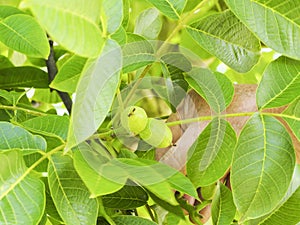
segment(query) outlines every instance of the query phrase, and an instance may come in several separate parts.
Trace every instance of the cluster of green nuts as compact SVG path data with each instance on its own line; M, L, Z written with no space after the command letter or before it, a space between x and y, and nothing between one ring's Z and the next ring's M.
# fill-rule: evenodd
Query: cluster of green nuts
M153 118L148 118L147 114L143 108L136 106L127 107L121 115L121 123L124 128L131 133L135 135L139 135L141 139L152 146L159 148L163 148L168 147L172 145L172 133L170 129L164 122L164 121Z

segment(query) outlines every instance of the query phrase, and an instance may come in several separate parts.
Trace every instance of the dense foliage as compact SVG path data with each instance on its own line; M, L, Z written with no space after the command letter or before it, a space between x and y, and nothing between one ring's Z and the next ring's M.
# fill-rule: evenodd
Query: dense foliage
M0 224L67 224L72 225L87 224L134 224L139 225L164 224L168 225L199 224L280 224L289 225L300 223L300 174L297 154L300 138L300 8L300 0L87 0L0 0ZM226 112L235 100L237 86L244 84L258 85L255 97L257 110ZM248 119L241 129L236 129L228 118L238 121L246 115ZM209 106L209 112L201 114L201 101ZM196 102L189 99L190 93L196 94ZM158 154L162 147L166 147L164 156ZM239 99L238 105L252 104ZM184 130L178 137L175 127ZM178 151L183 157L177 158Z

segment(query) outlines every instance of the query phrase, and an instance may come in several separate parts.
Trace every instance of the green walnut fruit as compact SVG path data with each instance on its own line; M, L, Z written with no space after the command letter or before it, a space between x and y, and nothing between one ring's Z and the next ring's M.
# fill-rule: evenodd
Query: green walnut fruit
M139 134L141 138L142 139L149 144L155 147L159 148L163 148L168 147L172 145L172 133L169 127L162 120L158 120L153 118L149 118L148 121L146 128Z
M135 135L139 134L142 130L144 130L147 124L148 120L147 114L143 108L136 106L129 106L131 107L127 107L121 115L121 123L124 128Z

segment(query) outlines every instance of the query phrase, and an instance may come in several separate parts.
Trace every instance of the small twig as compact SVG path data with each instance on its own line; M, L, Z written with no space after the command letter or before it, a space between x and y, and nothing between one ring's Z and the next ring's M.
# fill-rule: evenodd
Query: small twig
M51 40L49 40L50 49L50 53L48 59L46 60L46 64L48 72L49 79L49 83L51 83L54 79L58 71L55 60L53 46L53 41ZM63 102L65 106L69 113L71 115L72 101L68 93L56 90Z

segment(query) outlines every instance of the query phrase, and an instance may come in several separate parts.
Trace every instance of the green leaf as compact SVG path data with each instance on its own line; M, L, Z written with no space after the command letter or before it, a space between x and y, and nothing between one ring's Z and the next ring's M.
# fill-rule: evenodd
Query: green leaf
M225 119L215 118L204 130L190 148L188 152L187 172L188 176L196 187L209 185L215 182L225 174L229 167L231 163L232 157L236 143L236 136L235 132L231 126Z
M180 18L180 14L182 13L186 3L186 0L146 0L152 4L165 15L170 18L176 20Z
M102 196L102 201L104 206L108 208L118 209L125 210L130 209L134 209L144 205L147 204L148 198L148 196L144 189L137 185L133 183L132 184L126 185L116 192L111 194Z
M248 29L245 25L238 20L231 11L226 11L224 12L210 15L195 23L188 27L187 30L199 45L209 52L214 55L230 67L239 72L247 72L257 63L260 56L260 42Z
M42 89L37 88L34 90L34 94L31 99L31 100L42 103L46 103L53 104L62 102L62 100L56 90L51 90L50 88L46 88Z
M118 158L110 161L106 164L101 167L101 174L105 177L119 183L124 183L128 178L144 186L158 197L176 206L177 202L174 197L174 193L172 192L171 187L196 198L199 198L191 182L182 174L176 170L164 164L156 162L151 160L141 159Z
M16 105L19 101L25 94L24 92L8 91L4 90L0 90L0 97L1 97L8 101L8 103L12 105Z
M57 211L53 201L51 195L47 178L43 178L43 181L45 185L46 193L46 204L45 213L47 213L47 216L51 218L51 219L56 221L58 225L63 224L63 221L59 215Z
M299 94L298 91L300 87L300 61L298 61L282 56L269 64L265 70L261 81L258 87L256 96L257 98L257 105L259 109L276 107L285 105L291 102L300 95Z
M78 150L75 151L74 156L74 166L77 172L89 190L93 198L94 197L109 194L115 192L119 190L123 187L126 182L122 183L116 182L112 179L107 178L101 175L99 171L102 165L108 162L108 159L104 156L100 154L93 150L91 146L90 146L85 143L79 145Z
M264 0L226 0L227 5L248 28L257 35L259 39L269 47L280 53L296 59L300 59L300 22L297 17L300 13L299 3L298 0L283 1L279 0L268 1Z
M11 151L0 151L0 161L1 165L0 170L0 221L1 224L38 224L43 215L45 207L45 188L43 183L38 179L29 173L22 157L22 152L17 150L13 150Z
M148 39L156 39L159 34L162 27L162 23L159 12L156 8L150 8L145 10L137 17L136 24L135 23L134 33L141 35Z
M2 55L0 55L0 69L8 68L10 67L14 67L14 66L7 57L6 57Z
M21 0L0 0L0 4L2 4L14 6L18 6Z
M300 99L298 98L283 111L283 114L288 116L290 117L282 117L287 123L298 140L299 142L300 140Z
M82 73L84 67L87 61L87 59L79 56L73 55L62 65L54 79L49 86L60 91L66 92L73 93L75 92L78 81Z
M123 2L123 15L122 28L123 26L126 30L128 27L128 22L129 24L131 10L130 3L131 3L130 0L122 0Z
M231 103L233 96L234 92L234 88L230 80L224 75L216 72L214 73L207 69L199 68L194 68L189 72L188 72L185 78L191 87L200 95L204 98L212 109L217 113L219 113L225 110L227 106Z
M219 183L219 187L214 198L212 202L212 216L213 224L216 225L220 225L231 224L234 218L236 210L235 207L233 200L231 191L224 185L221 183Z
M32 132L40 134L45 136L54 137L59 139L66 140L67 136L69 122L69 118L65 116L52 115L48 115L46 116L37 117L24 121L24 122L20 124L23 126L28 130Z
M46 142L42 137L37 135L33 135L24 129L7 122L0 122L0 150L19 149L23 150L23 154L28 154L37 151L41 150L45 151L46 149Z
M300 222L300 186L293 194L289 199L288 199L277 209L262 222L259 224L267 225L280 224L284 225L285 224L296 224Z
M26 87L31 88L31 87L40 88L48 88L48 77L47 73L42 70L39 69L34 67L25 66L23 67L14 67L2 69L0 71L0 88L5 89L22 87Z
M3 19L9 16L16 14L25 14L24 12L15 7L7 5L1 5L0 8L0 19ZM1 0L0 2L1 4Z
M154 50L151 44L146 40L142 37L136 34L127 33L128 41L128 43L122 47L123 59L123 73L126 73L134 71L140 68L155 62L156 59L154 54Z
M53 39L67 49L83 57L97 57L101 52L104 41L100 30L97 24L99 22L101 5L101 1L95 0L90 1L88 4L80 0L63 0L53 3L52 1L44 0L29 0L27 1L33 13L40 23L46 30Z
M71 157L66 155L64 156L60 153L54 153L49 160L48 173L49 174L48 179L50 191L55 205L59 214L66 224L75 224L73 225L82 224L95 224L96 222L98 211L98 204L96 199L89 198L90 194L89 192L73 167L73 161Z
M28 15L19 14L15 14L7 17L0 21L0 34L1 32L0 41L2 42L8 47L32 57L38 57L47 58L50 52L50 49L46 34L40 26L35 20L35 19Z
M241 132L233 158L232 164L231 183L234 201L238 211L241 213L244 219L253 219L265 215L274 209L284 196L288 189L291 181L295 165L295 154L290 136L285 128L279 121L272 117L268 116L264 116L257 113L252 116L246 124Z
M161 59L164 63L162 66L163 72L166 76L171 78L172 82L168 86L166 85L169 92L169 96L173 105L174 105L174 102L178 102L178 104L181 102L182 98L179 98L177 89L180 87L182 90L187 91L188 87L188 83L187 82L184 78L184 72L188 72L192 70L192 66L190 61L181 53L177 52L173 52L165 54L161 58Z
M111 38L112 39L118 42L119 45L125 45L127 42L127 38L126 29L125 31L124 27L120 26L122 27L118 27L120 28L110 36Z
M106 23L101 25L104 26L105 26L106 30L111 34L118 30L119 27L121 26L123 18L123 0L102 0L102 11L103 9L102 18L102 24L103 22Z
M113 217L113 221L117 224L115 225L125 225L129 224L140 225L157 225L157 224L147 219L141 217L131 216L115 216L117 217Z
M122 55L121 50L117 43L112 40L108 40L100 57L95 60L88 60L82 75L77 86L76 93L76 100L73 106L68 136L67 150L83 141L95 132L105 119L110 109L117 89L119 84Z

